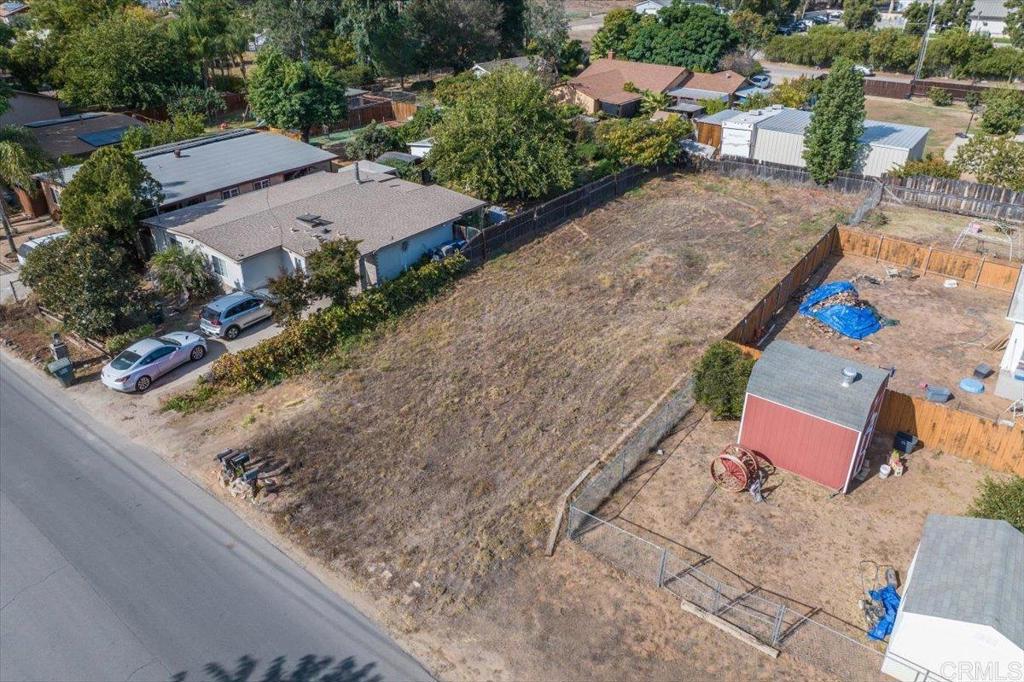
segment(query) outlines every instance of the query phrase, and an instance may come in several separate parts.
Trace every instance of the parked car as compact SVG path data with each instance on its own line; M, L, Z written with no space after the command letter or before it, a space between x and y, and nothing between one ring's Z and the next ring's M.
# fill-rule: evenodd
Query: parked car
M442 245L431 250L429 254L432 261L439 261L457 253L461 253L467 245L467 241L459 239Z
M17 250L17 258L20 265L24 265L29 254L37 248L43 245L68 236L68 231L61 231L52 234L28 240L20 245Z
M867 77L874 76L874 72L868 66L861 64L857 64L852 68L863 76Z
M762 73L750 77L750 82L759 88L766 89L770 88L772 84L770 76Z
M103 367L101 377L103 384L112 389L123 392L145 392L156 379L186 362L202 360L207 351L206 340L197 334L186 332L172 332L157 338L146 338L131 345Z
M248 292L241 291L222 296L212 301L202 309L200 316L200 331L210 336L232 340L238 337L242 330L258 323L272 316L272 311L266 299Z

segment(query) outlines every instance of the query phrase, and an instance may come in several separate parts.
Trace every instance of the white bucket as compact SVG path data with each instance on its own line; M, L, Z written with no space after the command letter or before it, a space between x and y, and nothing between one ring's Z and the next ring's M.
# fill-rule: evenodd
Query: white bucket
M888 464L884 464L880 466L879 473L879 478L884 479L888 478L892 472L892 468Z

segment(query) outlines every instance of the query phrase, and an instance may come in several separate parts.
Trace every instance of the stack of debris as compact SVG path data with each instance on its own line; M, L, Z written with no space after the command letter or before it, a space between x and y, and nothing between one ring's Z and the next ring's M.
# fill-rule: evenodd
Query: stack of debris
M850 281L838 281L824 284L812 291L805 299L798 310L800 314L810 318L815 327L824 333L831 334L837 333L859 341L885 326L897 325L898 321L887 318L879 314L875 308L860 298L857 290Z

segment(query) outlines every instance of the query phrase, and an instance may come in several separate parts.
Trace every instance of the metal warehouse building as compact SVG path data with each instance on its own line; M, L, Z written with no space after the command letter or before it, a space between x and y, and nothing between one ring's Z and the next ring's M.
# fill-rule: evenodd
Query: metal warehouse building
M929 128L880 121L864 120L865 131L860 140L864 146L860 158L851 170L862 175L878 177L910 160L922 160ZM758 124L751 157L756 160L805 168L803 156L805 131L811 120L811 112L793 109L783 109Z

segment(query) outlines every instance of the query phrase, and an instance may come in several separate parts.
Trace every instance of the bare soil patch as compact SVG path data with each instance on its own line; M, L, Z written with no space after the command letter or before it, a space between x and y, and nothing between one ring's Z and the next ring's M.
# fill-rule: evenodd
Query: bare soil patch
M860 256L828 261L816 274L815 281L853 280L862 299L872 305L883 315L899 321L899 325L886 327L860 341L825 332L811 319L797 315L798 300L789 304L781 319L787 321L777 337L871 365L896 369L889 387L909 395L924 396L924 385L942 386L952 390L955 406L994 419L1010 402L989 392L994 389L995 375L986 380L986 392L976 396L959 389L960 379L972 376L975 367L982 362L997 369L1002 352L986 348L991 343L1009 334L1010 328L1005 316L1010 300L1010 294L978 288L962 283L955 288L944 288L944 278L932 275L912 279L886 279L885 265ZM882 281L877 285L857 276L863 273Z

